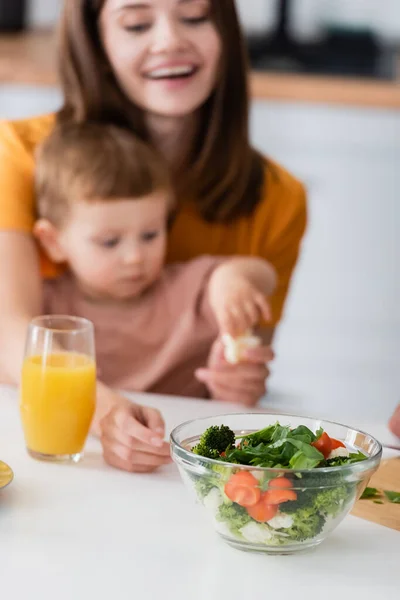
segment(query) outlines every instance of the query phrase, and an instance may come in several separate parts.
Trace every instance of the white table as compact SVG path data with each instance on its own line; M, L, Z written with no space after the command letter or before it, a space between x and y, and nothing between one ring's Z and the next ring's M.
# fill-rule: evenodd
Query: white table
M194 505L173 464L152 475L132 475L115 470L103 464L97 440L89 440L85 459L80 465L59 465L37 462L26 456L20 425L15 391L0 387L0 458L11 465L15 473L15 481L0 494L0 597L9 600L133 600L154 600L161 598L180 600L215 600L277 597L281 600L320 598L336 600L355 594L364 600L399 598L400 585L400 533L349 516L331 537L314 552L297 556L266 556L243 553L226 546L209 527L200 507ZM220 403L149 396L140 400L160 406L166 418L168 429L186 419L224 412L237 412L237 407Z

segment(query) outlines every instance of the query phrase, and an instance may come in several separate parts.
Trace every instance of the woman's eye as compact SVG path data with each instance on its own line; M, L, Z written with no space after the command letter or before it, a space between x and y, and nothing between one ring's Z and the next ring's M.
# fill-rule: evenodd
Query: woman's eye
M109 239L103 240L99 242L100 245L105 248L113 248L117 246L119 242L119 238L111 238Z
M151 232L146 232L142 234L142 241L147 242L151 241L158 237L159 233L158 231L149 231Z
M208 14L196 17L190 17L183 18L183 22L189 25L194 25L201 24L209 20L209 16Z
M149 23L137 23L139 24L128 25L130 26L125 26L124 29L129 32L137 33L141 33L146 31L150 28L151 24Z

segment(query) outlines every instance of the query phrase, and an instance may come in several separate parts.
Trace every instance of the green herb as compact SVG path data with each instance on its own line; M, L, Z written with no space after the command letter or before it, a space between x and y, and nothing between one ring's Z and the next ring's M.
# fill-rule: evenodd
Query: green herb
M282 426L278 423L258 431L240 437L241 441L238 448L233 448L226 453L226 459L231 462L255 466L278 468L311 469L318 466L324 459L323 454L310 444L316 439L315 434L305 426L299 426L292 430L287 426Z
M399 492L391 491L384 491L384 494L389 501L389 502L397 504L400 504L400 494Z
M381 500L373 500L373 503L382 505L383 504L385 503Z
M348 457L343 457L339 456L331 459L326 459L326 466L341 466L345 464L350 464L361 461L366 459L366 457L361 451L356 453L350 453Z
M381 492L378 489L370 487L366 487L361 496L360 499L369 499L378 498L381 496Z
M191 450L197 454L209 458L238 464L268 468L288 468L298 470L312 470L318 467L340 466L354 463L361 460L365 460L366 456L360 452L351 453L348 457L341 457L325 460L323 454L311 444L324 433L321 428L314 434L307 426L301 425L293 429L288 426L283 426L278 422L263 429L246 434L235 436L234 432L228 427L223 425L210 427L201 436L198 444ZM238 447L234 445L235 440L240 440Z
M382 496L382 491L375 488L366 487L363 493L359 499L376 499L376 498L380 499ZM384 495L390 503L400 504L400 492L388 491L384 490L383 493ZM382 500L374 500L375 503L383 504Z

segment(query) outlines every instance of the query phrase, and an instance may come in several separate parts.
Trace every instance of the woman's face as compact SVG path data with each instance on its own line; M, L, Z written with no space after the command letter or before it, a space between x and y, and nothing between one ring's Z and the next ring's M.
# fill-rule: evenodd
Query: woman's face
M168 117L178 117L190 115L205 102L215 88L221 52L221 40L210 14L211 10L210 0L106 0L100 15L100 32L106 54L121 88L131 101L148 113Z

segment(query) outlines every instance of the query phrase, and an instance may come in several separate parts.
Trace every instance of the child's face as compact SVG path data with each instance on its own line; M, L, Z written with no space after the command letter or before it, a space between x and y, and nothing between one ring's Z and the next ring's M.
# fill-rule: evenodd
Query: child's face
M158 191L142 199L127 199L92 202L79 201L72 203L67 223L57 231L55 243L59 250L57 258L67 262L83 290L90 296L100 299L114 299L125 300L138 296L159 278L164 264L167 233L167 218L170 204L168 194L164 191Z

